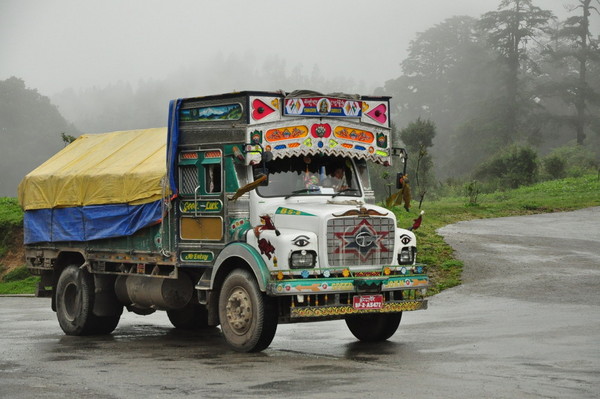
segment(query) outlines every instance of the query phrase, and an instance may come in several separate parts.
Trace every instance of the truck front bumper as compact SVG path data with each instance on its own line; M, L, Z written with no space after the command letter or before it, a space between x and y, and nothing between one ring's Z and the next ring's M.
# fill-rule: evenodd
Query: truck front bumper
M310 294L347 293L376 292L380 292L404 290L426 290L429 283L428 277L424 275L418 276L402 276L368 277L328 278L294 279L289 279L270 282L267 287L267 293L274 296L287 295Z
M397 276L330 278L291 279L270 282L267 287L267 294L272 296L289 298L289 312L290 319L314 319L339 318L347 315L373 313L395 313L426 309L427 307L426 293L429 281L426 275ZM382 303L375 309L358 308L354 306L354 298L358 296L369 296L372 295L379 296Z

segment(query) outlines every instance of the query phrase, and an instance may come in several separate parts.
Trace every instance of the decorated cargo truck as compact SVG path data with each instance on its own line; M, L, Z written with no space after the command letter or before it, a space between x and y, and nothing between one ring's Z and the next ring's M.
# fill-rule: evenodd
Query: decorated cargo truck
M24 235L28 268L41 278L37 295L50 297L62 331L70 335L108 334L116 328L124 308L143 315L162 309L176 328L193 329L219 325L226 342L238 352L261 351L270 345L279 323L343 319L354 336L363 341L383 341L395 334L404 311L425 309L428 283L425 267L416 262L416 238L411 229L398 228L395 214L374 204L368 169L371 163L404 168L407 152L393 147L389 119L389 97L366 97L299 92L241 92L171 101L167 128L83 135L25 177L19 187L19 199L24 211ZM397 179L400 189L403 174L400 170Z

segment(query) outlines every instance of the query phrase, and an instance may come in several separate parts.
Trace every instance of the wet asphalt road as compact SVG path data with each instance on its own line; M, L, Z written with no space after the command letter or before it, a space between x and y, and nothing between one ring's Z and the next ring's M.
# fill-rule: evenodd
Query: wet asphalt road
M272 346L260 354L239 354L227 349L217 329L202 332L184 333L174 330L163 312L145 317L126 313L113 335L105 337L69 337L62 334L47 299L10 297L0 298L0 398L173 398L186 397L209 398L261 398L268 397L313 398L600 398L600 207L568 213L471 221L445 227L441 232L465 262L464 284L432 298L428 311L406 312L400 328L390 341L380 344L363 344L355 341L341 321L280 326Z

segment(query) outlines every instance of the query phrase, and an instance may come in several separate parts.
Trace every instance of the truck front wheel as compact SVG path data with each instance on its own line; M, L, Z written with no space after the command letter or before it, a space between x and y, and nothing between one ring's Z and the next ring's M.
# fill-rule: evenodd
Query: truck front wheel
M277 327L277 311L275 302L260 291L254 276L246 270L237 269L233 271L226 277L221 289L219 300L219 318L222 332L228 344L235 350L241 352L257 352L267 348L273 340Z
M387 314L363 314L347 316L345 320L349 329L354 336L361 341L368 342L378 342L387 340L395 333L401 321L402 313L389 313Z

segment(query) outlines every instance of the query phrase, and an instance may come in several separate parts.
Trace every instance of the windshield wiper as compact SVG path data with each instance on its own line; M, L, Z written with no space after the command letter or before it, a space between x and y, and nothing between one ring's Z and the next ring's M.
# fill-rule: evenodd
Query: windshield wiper
M358 189L350 188L345 188L336 193L332 195L332 199L333 198L342 194L346 192L353 191L351 192L356 192L360 191Z
M283 198L286 199L287 199L295 195L305 193L315 192L320 191L320 188L305 188L307 189L303 189L294 191L290 194Z

